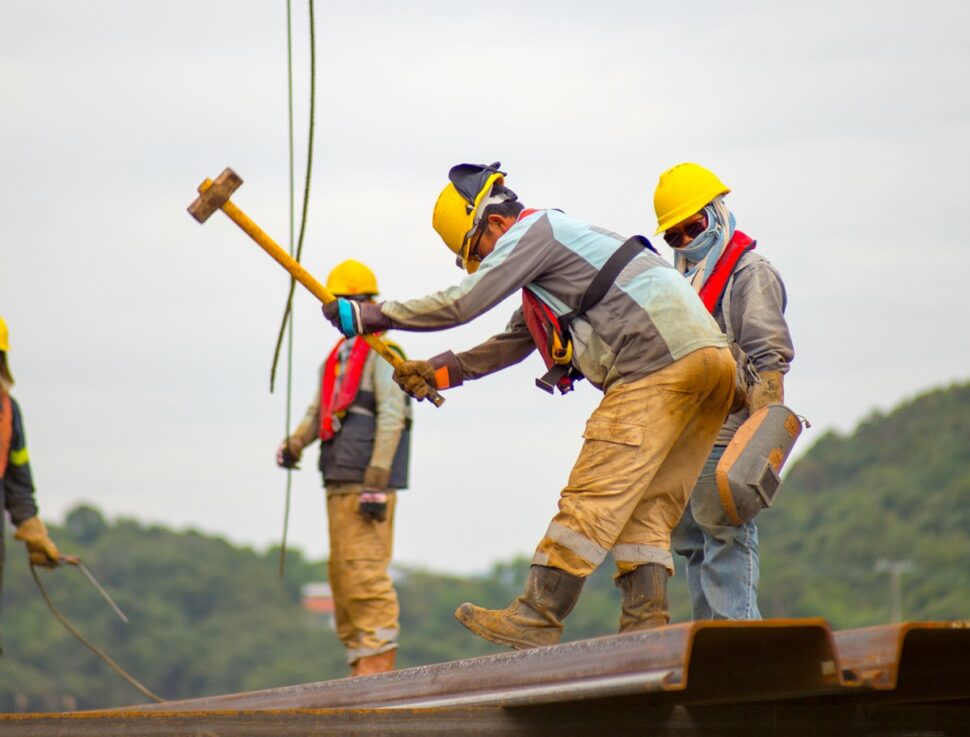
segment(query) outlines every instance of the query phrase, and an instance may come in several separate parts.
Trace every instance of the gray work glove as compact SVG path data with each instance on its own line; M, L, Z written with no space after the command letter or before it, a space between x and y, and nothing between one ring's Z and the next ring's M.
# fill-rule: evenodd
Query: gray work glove
M359 498L358 511L365 520L376 522L384 522L387 517L387 496L386 491L390 478L390 470L370 465L365 471L363 482L363 490Z
M430 362L423 360L409 360L401 363L395 367L393 378L403 391L412 397L420 401L426 398L429 392L429 386L436 389L435 371Z

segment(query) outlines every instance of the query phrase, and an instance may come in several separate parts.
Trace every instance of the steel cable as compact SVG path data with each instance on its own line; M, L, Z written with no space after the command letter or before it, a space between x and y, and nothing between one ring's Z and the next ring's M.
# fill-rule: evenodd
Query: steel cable
M315 35L314 0L309 0L310 52L310 106L307 160L300 231L295 257L296 262L301 260L307 217L311 176L315 117ZM284 438L288 435L291 422L292 392L293 330L292 302L295 289L295 279L291 277L288 296L275 347L270 380L270 393L274 391L276 371L284 334L287 333L287 359L286 404ZM289 176L290 255L293 256L294 216L294 167L292 28L291 1L287 0L287 48L288 70ZM279 562L279 577L283 578L285 571L285 561L292 490L292 469L287 469L286 478L284 517Z
M39 590L47 605L53 614L70 633L131 685L147 697L158 703L162 703L166 700L156 695L127 672L103 651L81 634L57 608L50 597L37 574L35 566L31 563L30 567L31 573Z

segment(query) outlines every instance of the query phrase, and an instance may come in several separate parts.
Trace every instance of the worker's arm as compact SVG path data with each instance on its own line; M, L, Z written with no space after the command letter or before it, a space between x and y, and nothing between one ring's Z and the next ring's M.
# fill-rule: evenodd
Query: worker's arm
M526 325L522 308L518 308L513 314L504 331L492 337L475 347L460 353L447 352L430 359L438 388L443 389L461 385L464 380L474 380L503 369L520 362L535 350L535 345Z
M427 360L405 361L394 369L393 378L402 390L418 400L423 400L427 395L429 386L438 389L444 389L460 386L464 381L479 378L519 362L535 350L535 345L527 329L521 308L514 313L510 322L504 331L472 349L458 354L448 351Z
M277 452L277 464L285 468L294 468L301 458L303 450L319 437L320 409L320 389L325 363L321 365L319 373L316 393L312 402L308 407L303 418L292 433L283 441Z
M764 405L784 402L783 376L788 372L794 356L793 343L784 313L787 303L785 286L778 271L765 259L752 255L750 263L742 265L735 274L731 295L730 314L735 340L748 357L761 378L760 382L753 385L749 394L749 409L753 412Z
M445 329L466 323L481 315L524 286L539 278L552 265L555 242L546 216L528 218L515 224L498 240L494 251L482 261L478 270L464 279L457 285L420 298L401 302L387 301L377 305L386 328L397 328L414 331L431 331Z
M393 380L394 367L386 361L374 360L374 388L376 419L375 440L370 459L369 466L385 470L389 473L407 420L407 400L405 395Z
M397 386L393 378L394 369L388 362L379 360L373 354L370 358L373 376L376 422L374 443L368 465L364 473L358 507L359 512L367 521L384 522L387 517L387 494L393 462L406 425L408 405L405 395Z
M30 465L22 416L18 403L11 396L12 416L12 433L7 466L3 479L5 494L5 505L14 525L18 526L28 519L37 515L37 507L34 495L34 487Z
M5 495L5 505L16 528L15 539L25 542L31 564L53 567L57 565L60 558L60 553L48 534L46 527L38 515L23 421L19 406L11 396L12 416L12 434L7 467L3 480Z

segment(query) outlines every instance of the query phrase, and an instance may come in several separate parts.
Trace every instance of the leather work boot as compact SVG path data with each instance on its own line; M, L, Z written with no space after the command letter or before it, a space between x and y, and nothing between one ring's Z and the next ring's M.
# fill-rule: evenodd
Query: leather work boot
M667 583L669 575L665 566L655 563L647 563L639 566L632 571L619 577L616 584L622 591L622 609L619 632L624 633L661 627L669 624L669 612L667 594Z
M505 610L488 610L469 603L462 604L455 613L456 618L469 630L489 641L516 649L522 649L555 644L559 641L563 627L562 621L573 608L580 595L585 579L552 567L532 565L527 578L524 595L517 597Z
M397 649L394 648L379 654L361 657L353 663L352 668L351 677L373 675L388 672L394 670Z

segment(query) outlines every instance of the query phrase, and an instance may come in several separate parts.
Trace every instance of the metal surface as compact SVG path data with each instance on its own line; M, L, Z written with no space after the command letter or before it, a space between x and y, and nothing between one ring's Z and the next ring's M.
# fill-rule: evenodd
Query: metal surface
M881 698L896 702L915 701L936 701L970 697L970 621L902 623L836 632L835 639L843 668L864 687L880 691Z
M410 669L374 676L106 711L58 715L0 715L0 733L5 737L71 736L310 737L320 735L461 735L465 737L501 735L650 735L660 737L793 737L797 736L963 737L970 734L970 626L966 623L907 623L833 633L823 619L750 622L700 622Z
M297 709L491 705L516 706L631 695L647 695L652 702L707 703L774 700L838 692L842 686L832 633L824 619L754 621L750 622L697 622L638 632L403 670L366 678L349 679L136 707L143 711Z
M631 700L512 710L499 708L396 710L299 710L240 712L136 713L0 716L0 733L7 737L312 737L355 735L359 737L584 737L588 735L674 737L966 737L970 720L970 703L943 706L849 705L798 705L650 706Z

